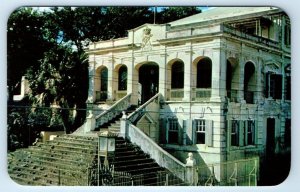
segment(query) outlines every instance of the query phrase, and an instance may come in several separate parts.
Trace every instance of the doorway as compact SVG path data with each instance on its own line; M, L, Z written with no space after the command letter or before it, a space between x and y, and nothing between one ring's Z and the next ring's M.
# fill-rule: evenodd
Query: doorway
M273 118L267 118L266 136L266 155L269 156L274 154L275 150L275 119Z
M152 97L157 93L158 93L159 85L159 66L155 63L145 63L147 64L143 64L139 69L139 83L141 87L140 88L140 98L141 98L139 103L142 104L149 100Z

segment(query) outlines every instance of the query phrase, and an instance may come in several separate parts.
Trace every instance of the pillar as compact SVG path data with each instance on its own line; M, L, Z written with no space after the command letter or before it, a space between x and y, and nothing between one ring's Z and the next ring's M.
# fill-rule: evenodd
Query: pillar
M192 59L191 61L192 56L192 52L190 51L189 51L182 55L180 59L182 59L184 63L184 96L183 101L191 101L191 94L192 94L191 90L192 84L191 86L192 78ZM189 46L191 46L191 43L189 43Z
M94 86L95 76L95 67L96 63L93 58L93 56L90 56L89 61L90 59L89 66L89 86L87 103L87 113L86 122L84 125L84 132L86 133L90 131L95 129L95 124L96 124L95 120L95 116L93 112L93 104L95 100Z
M220 102L224 100L225 99L226 91L226 60L225 51L221 48L223 47L219 47L214 49L213 48L212 59L212 74L211 99L209 99L213 102Z

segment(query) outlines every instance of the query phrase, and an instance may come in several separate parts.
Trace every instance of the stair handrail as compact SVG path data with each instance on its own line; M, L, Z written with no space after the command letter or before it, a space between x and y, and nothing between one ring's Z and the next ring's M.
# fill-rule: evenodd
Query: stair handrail
M127 116L127 120L129 120L132 124L143 112L144 114L144 109L151 103L156 99L160 99L159 98L161 95L161 93L158 93L155 95L146 102L139 107L137 109Z
M131 98L131 92L124 97L115 103L108 109L106 109L106 110L95 117L96 123L96 127L98 127L108 122L118 115L122 113L122 111L126 110L129 107Z
M161 147L154 141L149 137L142 131L134 125L129 122L128 137L129 140L133 143L139 146L145 153L149 154L151 158L155 160L159 165L166 168L183 181L185 181L185 169L186 165L177 159Z

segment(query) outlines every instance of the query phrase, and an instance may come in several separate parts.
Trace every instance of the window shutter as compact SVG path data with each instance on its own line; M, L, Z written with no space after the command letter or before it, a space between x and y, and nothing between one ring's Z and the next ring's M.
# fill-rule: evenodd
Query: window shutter
M190 144L192 145L196 143L196 124L195 120L192 120L192 130L191 139L191 143Z
M183 139L183 128L182 124L179 123L179 120L178 123L179 124L178 129L178 137L177 141L178 139L178 144L181 145L183 144L182 140L183 141L182 137Z
M187 144L187 120L183 120L182 125L182 144L185 145Z
M186 123L186 143L187 145L191 145L193 144L192 140L193 142L192 138L193 140L193 133L192 135L193 130L192 126L193 127L192 123L193 124L191 120L190 119L186 121L187 125Z
M213 121L211 120L205 120L205 144L210 147L214 146L213 145Z
M167 123L167 119L163 118L164 119L160 119L160 129L161 127L160 132L160 143L165 144L166 142L166 134L167 128L166 130Z
M245 132L245 121L239 121L239 146L244 146Z
M253 136L254 134L253 138L254 136L254 145L258 144L257 143L257 121L254 121L254 131Z
M247 146L249 142L248 141L248 121L247 120L242 122L244 122L244 132L245 130L244 137L244 144Z
M227 120L227 145L228 151L231 145L231 138L232 124L232 120Z
M282 97L282 77L283 76L279 75L274 76L276 77L275 82L275 87L276 85L275 90L275 99L281 99Z
M268 71L266 74L265 90L265 98L269 98L269 82L270 74Z

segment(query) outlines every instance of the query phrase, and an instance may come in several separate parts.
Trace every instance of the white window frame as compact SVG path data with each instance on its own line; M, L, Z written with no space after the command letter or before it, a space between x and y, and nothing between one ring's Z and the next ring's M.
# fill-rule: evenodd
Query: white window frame
M177 118L168 118L167 134L167 143L169 144L179 144L179 128L180 126ZM177 137L176 142L172 142L170 143L170 132L177 133Z
M230 146L235 146L236 147L240 145L239 142L239 140L240 136L239 138L240 130L239 132L240 127L240 123L239 120L230 120L232 121L230 129ZM237 138L236 139L236 141L234 145L233 145L232 140L233 142L233 137ZM233 132L233 127L235 130L235 132Z

